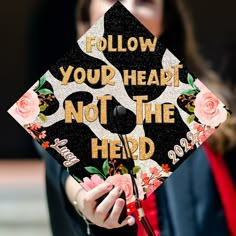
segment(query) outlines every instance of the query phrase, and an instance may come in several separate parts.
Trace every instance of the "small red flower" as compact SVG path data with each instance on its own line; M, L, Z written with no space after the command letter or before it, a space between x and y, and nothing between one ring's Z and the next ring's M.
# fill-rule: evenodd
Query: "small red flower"
M155 167L151 168L150 167L150 171L154 176L158 177L160 173L160 171Z
M190 149L191 150L195 149L194 148L194 146L190 143L189 142L188 146Z
M41 124L38 122L34 124L29 128L32 130L37 131L40 127L41 129Z
M170 169L168 164L162 164L162 169L164 172L169 173Z
M45 149L49 148L50 142L48 141L44 142L40 145Z
M204 126L203 126L199 124L195 123L193 127L197 132L201 132L204 131Z
M142 173L140 176L144 183L145 184L149 184L150 179L147 175L147 173Z

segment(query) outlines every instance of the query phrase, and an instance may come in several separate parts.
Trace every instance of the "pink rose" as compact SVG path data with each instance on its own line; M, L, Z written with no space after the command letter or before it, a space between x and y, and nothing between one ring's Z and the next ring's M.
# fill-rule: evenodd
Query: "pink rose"
M104 180L99 177L99 176L95 174L91 176L91 179L87 177L83 178L83 182L81 183L80 183L83 188L87 191L90 191L91 190L100 184L104 182Z
M227 119L227 112L220 100L215 97L208 89L204 89L199 93L197 94L195 102L195 108L194 112L197 117L202 124L213 127L216 127L222 123Z
M16 121L22 125L30 124L31 123L35 121L37 117L40 112L39 106L39 102L37 94L31 89L30 89L8 110L9 114L13 116L16 120Z
M126 203L128 204L136 200L133 194L133 189L132 182L131 178L129 174L120 175L116 174L118 175L109 176L106 180L106 182L113 184L114 186L118 186L122 188L124 190L126 197ZM142 186L139 180L135 179L138 188L139 194L139 199L141 199L141 201L144 197L144 194Z

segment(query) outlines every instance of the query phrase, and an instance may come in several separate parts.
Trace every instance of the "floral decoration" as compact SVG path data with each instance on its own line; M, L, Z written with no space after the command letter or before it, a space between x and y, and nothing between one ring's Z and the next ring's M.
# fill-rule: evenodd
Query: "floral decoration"
M100 184L104 182L104 180L103 179L99 177L100 176L95 174L90 177L92 178L85 177L84 179L83 177L83 182L80 183L83 188L87 191L90 191L91 190Z
M204 126L205 126L205 130L211 130L217 127L227 119L230 115L230 113L222 102L206 87L198 80L194 80L192 76L189 73L187 79L191 88L182 92L181 96L179 98L180 103L185 104L184 108L189 114L187 119L187 123L190 124L194 121Z
M194 112L200 123L207 126L216 127L220 125L222 123L227 119L227 111L223 103L221 103L219 99L212 93L206 88L203 88L196 96L195 103L194 101L195 107Z
M47 138L46 129L45 131L43 127L42 127L40 122L37 122L32 124L26 125L24 126L27 132L37 141L38 141L39 145L40 143L42 147L44 149L46 149L50 147L50 142L45 139Z
M88 191L92 189L98 185L104 182L108 182L114 185L114 186L118 186L122 188L125 193L126 197L126 203L128 204L135 200L135 198L133 194L133 186L130 174L128 174L128 169L122 164L116 166L117 161L114 159L112 160L106 159L103 164L102 169L104 170L100 171L96 167L90 166L84 168L90 173L91 177L92 178L85 177L82 182L79 180L80 184ZM139 195L139 199L144 199L144 191L141 182L137 179L135 177L135 181L138 188ZM139 172L141 168L137 166L136 166L132 168L132 173L135 174Z
M136 200L133 194L133 186L130 174L126 174L120 175L122 174L115 174L117 175L110 176L104 181L113 184L114 186L118 186L122 188L125 193L126 197L126 203L128 204ZM144 198L144 193L141 182L137 179L135 179L136 184L138 189L139 197L141 200Z
M44 76L42 76L39 81L38 85L34 88L34 92L38 94L38 96L40 112L38 116L39 118L42 122L46 122L47 121L47 117L42 113L49 107L49 102L51 102L55 97L50 89L46 88L43 88L46 86L44 86L46 81L46 77Z
M9 109L9 112L17 121L19 123L23 126L26 124L28 124L34 122L40 112L38 96L37 95L32 89L30 89Z
M196 144L201 145L215 130L215 128L212 128L209 126L204 125L195 123L193 127L197 134L197 139L198 143Z
M142 186L147 195L147 197L157 188L163 183L166 177L164 177L164 175L169 173L170 172L170 168L168 164L162 164L162 169L158 169L157 167L150 167L149 170L150 174L141 172L140 177L142 181Z
M47 101L51 101L51 100L56 97L54 96L52 91L48 89L43 87L46 81L46 77L42 76L36 86L35 85L30 88L9 110L9 112L17 121L17 122L23 126L28 126L32 124L37 118L38 117L42 122L46 122L47 118L46 117L43 113L47 108L49 106L47 102Z
M125 193L126 197L126 202L129 206L133 201L134 203L135 198L133 194L133 186L130 174L127 168L122 164L116 165L117 161L115 160L106 159L103 164L102 171L98 170L96 167L90 166L84 168L90 173L91 178L86 177L81 180L76 180L88 191L92 189L98 185L104 182L108 182L116 186L120 186ZM136 178L135 179L136 184L138 188L139 195L139 199L142 200L145 198L145 194L148 197L152 192L162 184L166 177L166 174L170 173L170 168L168 164L162 164L161 169L154 167L149 168L149 173L139 173L141 168L138 166L134 166L131 171L134 175L139 174L140 180ZM129 213L132 212L129 207Z
M33 138L41 144L42 148L46 149L50 147L50 141L46 140L47 136L46 131L42 126L41 121L42 123L46 122L47 118L43 113L47 108L49 106L48 102L55 98L52 91L49 89L45 88L46 77L42 76L39 81L30 88L9 110L9 113L20 123ZM38 117L40 121L36 121Z

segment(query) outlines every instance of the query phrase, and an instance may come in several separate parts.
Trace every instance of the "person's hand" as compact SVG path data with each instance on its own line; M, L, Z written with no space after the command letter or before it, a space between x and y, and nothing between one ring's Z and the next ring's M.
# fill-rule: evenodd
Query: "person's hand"
M98 226L110 229L122 227L126 225L132 226L135 222L134 217L128 216L120 225L118 222L120 216L125 203L125 201L121 198L119 198L123 190L119 187L112 188L114 187L111 184L107 183L100 184L93 189L88 192L81 187L73 178L69 176L66 182L66 192L72 203L75 200L76 200L78 209L87 219ZM106 193L109 193L102 202L98 204L97 200ZM75 197L75 193L77 196L77 199L75 199L71 196Z

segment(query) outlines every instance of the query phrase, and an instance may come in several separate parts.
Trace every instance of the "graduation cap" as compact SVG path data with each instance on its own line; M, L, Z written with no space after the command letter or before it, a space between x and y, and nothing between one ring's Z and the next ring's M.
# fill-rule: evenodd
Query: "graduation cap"
M213 94L154 36L118 1L89 29L67 53L62 56L8 111L42 147L46 150L87 190L99 183L106 181L123 186L126 197L128 213L132 212L132 203L139 211L140 219L150 236L154 234L141 208L141 200L145 199L169 177L186 159L197 148L229 117L230 112L220 100Z

